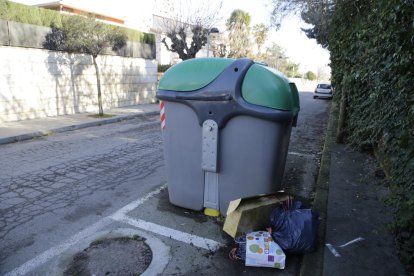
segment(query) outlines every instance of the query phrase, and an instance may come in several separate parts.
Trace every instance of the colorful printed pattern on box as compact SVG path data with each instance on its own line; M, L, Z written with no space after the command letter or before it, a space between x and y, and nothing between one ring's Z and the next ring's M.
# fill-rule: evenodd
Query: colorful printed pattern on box
M269 232L263 231L258 231L256 232L252 232L246 235L246 257L245 264L246 266L265 267L270 267L275 268L284 269L285 265L286 256L280 247L273 241L271 236Z

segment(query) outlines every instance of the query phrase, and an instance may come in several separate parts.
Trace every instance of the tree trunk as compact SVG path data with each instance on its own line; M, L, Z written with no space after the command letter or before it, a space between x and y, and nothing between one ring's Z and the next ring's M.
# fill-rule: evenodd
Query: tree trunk
M104 113L103 112L102 98L101 89L100 77L99 70L96 60L96 57L94 56L92 56L93 60L93 62L96 72L97 83L98 97L98 98L99 116L103 116Z
M346 89L342 89L341 97L339 114L337 130L337 134L336 139L337 143L343 143L344 141L344 129L346 113L346 109L347 93Z

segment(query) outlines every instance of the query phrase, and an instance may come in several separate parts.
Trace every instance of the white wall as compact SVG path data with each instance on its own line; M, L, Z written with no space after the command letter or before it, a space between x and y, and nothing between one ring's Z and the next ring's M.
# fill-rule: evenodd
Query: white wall
M97 112L97 94L95 70L90 57L83 55L75 55L38 49L0 46L0 122L20 120L86 112ZM157 61L138 58L130 58L106 55L98 57L98 65L100 69L104 108L126 106L141 103L155 102L155 96L157 76Z

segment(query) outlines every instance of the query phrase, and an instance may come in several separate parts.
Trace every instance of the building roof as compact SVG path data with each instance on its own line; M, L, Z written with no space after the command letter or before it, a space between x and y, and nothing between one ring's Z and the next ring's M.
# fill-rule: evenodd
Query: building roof
M54 1L52 2L42 3L34 5L39 7L70 13L72 14L85 15L85 14L93 16L101 20L119 24L125 24L125 20L117 18L100 13L73 6L68 4L63 1Z

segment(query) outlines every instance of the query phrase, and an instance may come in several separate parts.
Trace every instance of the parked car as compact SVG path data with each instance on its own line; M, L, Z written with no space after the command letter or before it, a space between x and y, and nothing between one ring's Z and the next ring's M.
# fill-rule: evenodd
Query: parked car
M318 97L323 98L327 98L332 99L333 95L333 90L331 84L321 83L319 84L318 84L314 92L313 99L314 97L314 99Z

